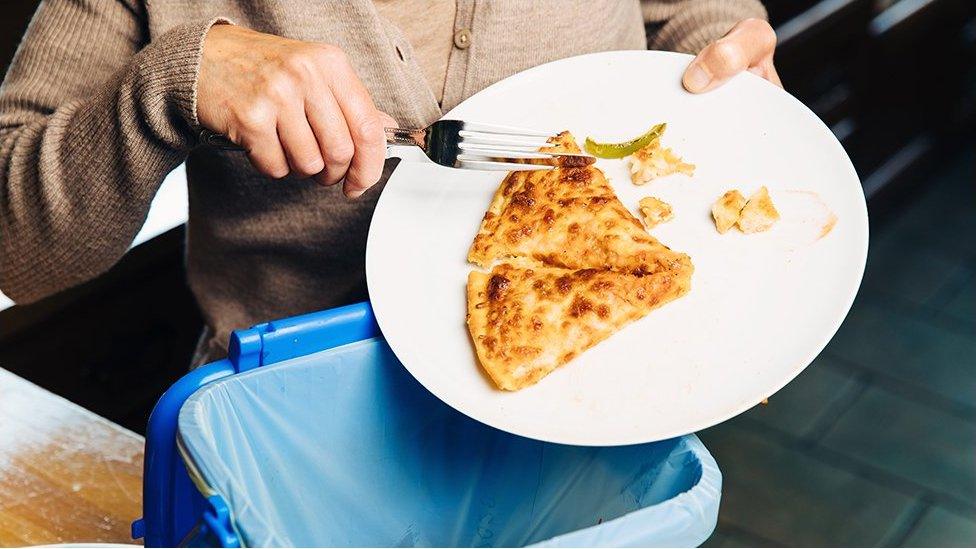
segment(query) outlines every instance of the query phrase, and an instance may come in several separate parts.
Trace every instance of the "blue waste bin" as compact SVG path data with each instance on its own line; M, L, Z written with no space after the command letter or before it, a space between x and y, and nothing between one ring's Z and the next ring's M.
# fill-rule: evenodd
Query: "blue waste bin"
M144 538L147 546L201 545L222 546L695 546L707 539L716 524L722 478L713 458L694 435L648 444L614 447L580 447L540 442L502 432L461 415L430 394L405 371L381 337L368 302L326 311L267 323L233 333L228 358L191 371L164 394L151 415L147 432L144 489L144 517L133 524L133 538Z

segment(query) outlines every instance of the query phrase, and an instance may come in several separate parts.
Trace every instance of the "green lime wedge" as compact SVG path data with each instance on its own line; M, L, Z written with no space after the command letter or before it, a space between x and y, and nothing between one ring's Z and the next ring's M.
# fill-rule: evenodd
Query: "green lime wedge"
M584 147L587 153L600 158L609 159L616 159L625 157L643 148L655 140L661 137L664 132L666 127L666 123L661 123L654 126L646 133L632 140L620 143L598 143L588 136L585 141Z

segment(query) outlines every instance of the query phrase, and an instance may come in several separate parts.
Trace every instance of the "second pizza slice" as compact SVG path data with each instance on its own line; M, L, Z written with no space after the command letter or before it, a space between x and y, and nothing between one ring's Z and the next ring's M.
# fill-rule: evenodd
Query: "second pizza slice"
M507 390L517 390L532 384L633 321L644 316L653 309L686 293L690 287L690 277L667 271L641 276L594 269L575 270L541 266L534 262L517 260L495 266L490 273L475 271L470 273L468 283L468 325L480 363L498 387Z

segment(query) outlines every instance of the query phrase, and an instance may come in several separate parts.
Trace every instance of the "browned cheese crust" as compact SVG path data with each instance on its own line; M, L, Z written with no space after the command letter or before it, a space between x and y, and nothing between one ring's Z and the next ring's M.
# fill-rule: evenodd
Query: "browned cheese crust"
M513 172L505 178L493 200L469 252L468 260L492 272L470 272L467 285L468 325L480 363L499 388L516 391L530 385L651 310L688 292L693 268L689 256L671 250L646 233L642 225L619 201L602 172L593 166L562 166L551 171ZM571 135L564 131L553 146L554 151L580 152Z
M517 261L495 266L490 273L471 272L468 283L468 324L480 362L497 386L506 390L518 390L530 385L611 335L627 324L646 315L649 311L688 292L690 288L690 276L666 271L641 276L594 269L573 270L533 265Z
M512 172L504 179L491 204L469 252L468 261L487 269L497 261L515 257L531 257L546 265L570 268L601 268L624 272L647 273L691 266L689 256L672 251L647 233L640 221L620 202L603 173L594 166L560 168L548 171ZM567 141L554 148L572 152L580 150L565 131L559 138Z

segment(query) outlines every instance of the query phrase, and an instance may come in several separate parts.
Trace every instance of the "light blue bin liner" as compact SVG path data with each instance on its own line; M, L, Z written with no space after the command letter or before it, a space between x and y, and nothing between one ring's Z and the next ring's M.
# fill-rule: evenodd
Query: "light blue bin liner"
M465 417L435 398L406 373L383 340L373 339L302 357L220 380L201 389L187 400L179 416L179 441L185 456L205 484L230 504L236 528L248 546L695 546L705 541L716 524L722 476L709 453L694 435L656 443L618 447L579 447L546 443L507 434Z

